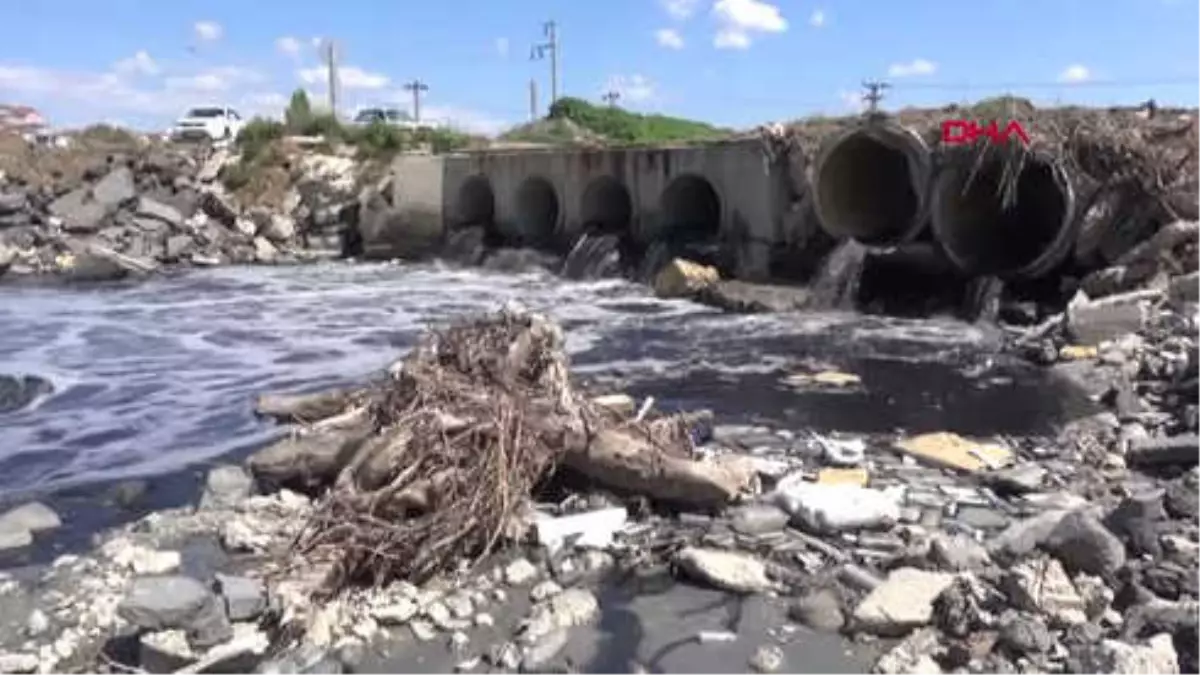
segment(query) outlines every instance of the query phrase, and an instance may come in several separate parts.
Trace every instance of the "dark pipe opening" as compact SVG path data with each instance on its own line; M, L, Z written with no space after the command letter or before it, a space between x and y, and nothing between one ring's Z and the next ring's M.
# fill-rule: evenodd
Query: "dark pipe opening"
M581 214L586 231L606 234L629 235L633 212L632 200L627 187L614 177L604 176L592 181L584 191L581 202Z
M554 187L546 178L533 177L526 180L519 186L516 196L517 231L515 234L517 245L543 246L551 244L556 233L560 212L560 204Z
M935 186L933 210L934 227L939 240L951 258L965 272L982 275L1003 275L1020 274L1028 268L1038 265L1059 246L1068 244L1063 232L1069 225L1070 213L1068 189L1051 163L1032 155L1026 155L1024 165L1016 179L1015 190L1006 202L1003 187L1006 172L1015 169L1015 163L1006 160L1007 153L991 152L978 165L973 159L974 153L948 165L941 171Z
M661 200L661 210L664 230L660 233L663 238L679 241L692 241L711 240L717 238L720 232L721 208L719 197L710 182L701 176L693 175L682 175L673 180L664 191Z
M820 218L825 227L836 236L847 236L867 245L885 245L904 240L922 218L920 197L915 186L919 181L913 174L913 166L909 155L897 141L894 145L866 132L855 132L844 138L827 152L814 177Z
M715 266L724 274L730 266L721 245L721 203L716 191L708 180L699 175L687 174L675 178L663 192L660 202L662 228L652 239L646 252L647 263L656 268L676 257L683 257L702 264Z
M493 223L495 215L495 196L490 182L485 176L475 175L464 181L459 190L456 205L457 218L456 227L465 227L475 225L489 226Z
M621 181L611 176L601 176L590 182L586 188L581 199L582 232L567 255L562 268L563 276L573 279L596 278L620 276L635 268L640 254L632 233L633 203L629 191Z

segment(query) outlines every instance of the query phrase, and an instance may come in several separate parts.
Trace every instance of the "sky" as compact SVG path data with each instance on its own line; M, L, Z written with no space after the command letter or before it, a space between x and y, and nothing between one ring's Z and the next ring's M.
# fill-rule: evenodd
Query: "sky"
M333 39L338 54L341 110L385 104L411 110L412 94L403 86L417 78L429 87L422 94L422 118L445 121L472 132L493 133L530 119L530 80L536 80L540 114L550 98L550 60L531 60L531 47L546 41L544 22L554 20L559 40L560 93L600 102L605 92L618 92L617 104L632 110L679 115L739 128L815 114L842 114L860 109L864 80L887 81L883 108L964 102L1011 92L1041 103L1135 104L1146 99L1195 106L1200 93L1200 0L532 0L343 0L339 2L251 0L5 0L0 7L6 37L0 43L0 102L35 106L54 127L109 122L149 129L163 128L194 104L228 104L244 115L280 115L292 91L302 86L318 101L328 100L320 46Z

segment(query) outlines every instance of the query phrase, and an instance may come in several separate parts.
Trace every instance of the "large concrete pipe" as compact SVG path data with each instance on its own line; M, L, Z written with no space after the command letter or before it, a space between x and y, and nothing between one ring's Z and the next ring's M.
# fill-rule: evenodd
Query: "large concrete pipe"
M851 238L866 246L894 246L914 239L924 227L928 218L926 197L932 169L929 147L915 132L900 126L884 122L873 122L842 133L826 142L817 156L812 175L812 188L816 213L823 228L836 238Z
M931 214L934 234L951 260L963 271L972 275L992 275L1008 278L1036 278L1049 272L1069 254L1075 237L1075 193L1066 173L1060 165L1043 156L1021 150L989 149L982 152L976 147L967 147L949 155L934 182L931 200Z

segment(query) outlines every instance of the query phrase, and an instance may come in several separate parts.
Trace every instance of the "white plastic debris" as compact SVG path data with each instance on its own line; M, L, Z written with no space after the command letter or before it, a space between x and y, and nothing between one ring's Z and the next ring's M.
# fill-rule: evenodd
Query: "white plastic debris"
M861 439L837 439L816 435L816 441L822 450L824 459L828 464L836 466L857 466L865 460L866 442Z
M591 548L604 549L613 545L614 536L624 528L628 519L628 513L624 507L615 507L590 512L558 517L539 515L534 522L535 535L538 543L544 546L551 552L558 552L566 543L581 548Z
M825 484L802 482L792 475L783 480L774 492L774 502L789 513L806 529L819 533L875 528L890 525L899 521L904 488L883 490L867 488L852 484Z

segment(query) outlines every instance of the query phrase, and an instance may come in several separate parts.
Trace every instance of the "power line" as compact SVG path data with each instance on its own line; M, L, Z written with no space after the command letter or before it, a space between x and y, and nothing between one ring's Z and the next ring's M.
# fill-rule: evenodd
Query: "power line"
M887 82L877 81L864 81L862 86L866 89L866 93L861 97L867 104L869 113L873 114L878 112L878 104L884 97L882 91L891 87Z
M531 53L531 60L541 60L549 56L551 76L551 107L557 101L559 90L559 40L557 32L557 23L552 20L543 23L543 31L547 41L543 43L533 45Z
M338 79L337 50L336 41L330 38L322 40L322 45L327 68L328 80L328 101L331 115L336 119L337 115Z
M407 91L411 92L413 97L413 112L414 122L418 123L421 121L420 110L420 100L422 93L429 90L429 86L417 78L404 84L403 88Z
M609 107L616 107L616 102L621 98L621 92L614 90L609 90L602 95L601 98Z

